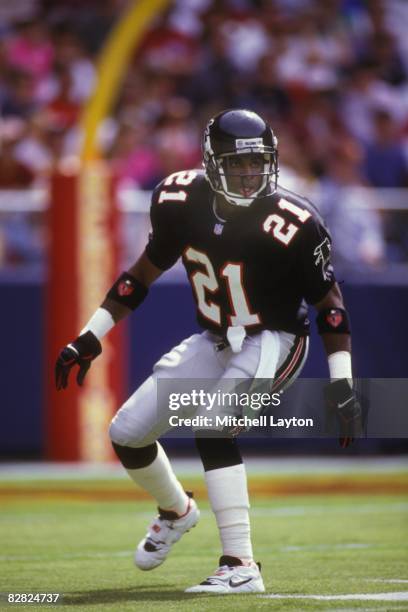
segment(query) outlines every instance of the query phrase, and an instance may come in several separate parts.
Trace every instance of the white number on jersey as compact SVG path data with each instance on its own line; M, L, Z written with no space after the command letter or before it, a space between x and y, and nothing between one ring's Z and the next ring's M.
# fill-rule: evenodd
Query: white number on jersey
M287 210L297 217L300 222L303 223L311 216L311 213L306 210L301 208L290 202L282 198L277 205L282 209L280 210Z
M263 225L263 228L266 233L272 232L273 236L282 243L287 246L297 232L299 228L295 225L291 223L285 228L286 222L284 218L277 214L272 214L268 216Z
M232 310L234 314L229 316L230 325L234 326L239 325L248 326L260 323L260 319L257 313L252 314L249 309L248 301L243 283L243 263L227 263L221 270L221 275L227 279L227 287Z
M271 233L278 240L286 246L289 244L299 229L295 224L287 223L284 218L277 214L270 214L263 223L263 228L266 233ZM292 213L302 224L312 215L308 211L299 207L291 202L284 199L281 199L278 204L281 210L286 210Z
M206 296L206 291L213 293L219 289L219 284L216 277L213 266L207 255L191 247L189 247L184 254L185 258L189 261L200 263L205 266L205 272L197 271L192 274L190 278L196 297L199 310L203 316L218 325L221 325L221 310L219 306L212 301L207 301ZM228 293L233 315L228 315L229 323L234 326L239 325L249 326L257 324L261 322L259 315L251 313L248 302L243 283L243 264L227 262L222 268L220 272L220 276L226 279Z
M213 302L207 302L206 297L206 290L212 293L218 290L218 284L212 264L206 254L190 247L183 253L187 260L202 264L205 268L206 272L197 271L192 274L190 278L197 300L198 308L203 316L218 325L221 325L221 311L219 306Z
M197 177L197 172L192 170L188 171L176 172L168 176L164 183L165 186L175 185L186 186L192 183L192 181ZM187 193L183 190L173 192L164 190L162 190L159 196L158 203L162 203L168 201L174 201L185 202L187 198Z

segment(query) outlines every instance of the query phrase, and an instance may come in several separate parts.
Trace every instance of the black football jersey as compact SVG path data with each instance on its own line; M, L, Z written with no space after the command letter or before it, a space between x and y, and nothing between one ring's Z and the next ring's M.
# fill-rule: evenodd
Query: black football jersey
M334 284L335 280L330 260L331 239L320 215L308 200L281 188L272 195L256 199L249 208L242 207L226 222L216 214L214 193L201 170L189 170L172 174L158 185L153 193L151 208L152 233L145 251L151 262L163 271L172 267L181 256L190 281L197 308L197 320L202 327L223 336L230 325L244 325L248 334L264 329L281 330L300 335L308 334L307 305L320 301Z

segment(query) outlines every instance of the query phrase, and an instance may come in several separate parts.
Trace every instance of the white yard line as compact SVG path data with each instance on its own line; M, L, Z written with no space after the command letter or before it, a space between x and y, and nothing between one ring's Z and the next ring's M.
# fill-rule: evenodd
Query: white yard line
M344 601L348 600L365 601L408 601L408 591L404 591L400 592L376 593L355 594L333 595L285 595L281 594L259 595L258 598L273 599L308 599L324 601Z
M326 544L314 545L292 546L285 546L278 549L282 552L297 552L302 551L309 552L335 550L340 550L344 549L348 550L373 548L373 545L365 543L343 543L341 544Z
M252 517L273 516L291 516L322 515L343 513L352 514L368 514L377 513L385 511L398 512L406 512L408 509L408 503L404 502L399 502L395 503L378 503L374 505L363 503L362 504L354 503L352 505L342 504L331 504L327 506L317 506L319 505L286 507L286 506L274 508L262 507L258 507L251 509L250 513Z
M42 555L0 555L0 562L19 561L35 561L64 559L77 559L81 558L88 559L93 559L115 557L124 557L132 555L134 551L128 550L122 551L101 551L97 552L85 551L78 553L65 553L54 556L46 553ZM334 545L309 546L289 547L283 547L275 549L281 552L296 551L332 550L341 549L362 548L372 547L371 545L339 544ZM387 581L385 580L381 582L408 582L408 581ZM266 550L270 552L275 550L269 546ZM372 582L379 582L381 581L373 578ZM262 547L257 549L259 552L263 551Z
M352 607L330 608L330 612L357 612L355 611L362 612L396 612L402 610L406 612L408 608L404 605L402 606L394 604L391 608L388 604L387 607L366 607L362 608L359 604L357 607Z
M373 514L380 513L385 511L393 513L408 512L408 503L398 502L396 503L379 503L374 506L365 503L361 504L346 505L344 504L325 506L301 506L289 507L285 506L281 507L273 508L264 507L252 508L250 512L252 518L259 517L266 517L281 516L291 518L332 514ZM30 521L55 520L55 514L48 512L45 513L39 512L16 513L0 509L0 523L8 522L18 523L22 521ZM150 519L154 513L154 508L150 511L137 511L135 501L135 510L125 513L131 516L135 515L138 518L146 518ZM207 509L201 509L201 517L206 518L213 517L213 512ZM366 544L352 544L344 545L353 548L366 546Z
M408 579L382 579L366 578L365 580L369 582L389 583L408 584Z
M272 457L247 458L245 461L249 475L272 475L334 474L408 472L408 458L404 455L394 457L354 458L314 457L284 457L280 458ZM0 481L20 480L105 479L118 479L129 480L124 470L119 463L65 463L27 462L11 463L0 463ZM171 459L172 464L178 475L202 475L203 471L201 463L197 457Z
M54 562L60 559L70 559L74 560L83 559L88 559L128 557L135 553L131 550L124 550L126 551L104 552L93 552L71 553L66 553L55 556L46 554L42 555L0 555L0 562L21 561L45 561Z

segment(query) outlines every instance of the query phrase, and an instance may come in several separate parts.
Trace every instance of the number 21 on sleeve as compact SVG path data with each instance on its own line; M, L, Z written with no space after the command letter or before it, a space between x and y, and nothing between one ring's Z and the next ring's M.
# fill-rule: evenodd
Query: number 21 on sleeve
M186 186L192 183L196 176L197 176L197 172L191 170L187 171L176 172L170 175L164 182L164 186L178 185L182 186ZM185 202L187 198L187 192L183 190L173 191L161 190L158 200L158 203L164 203L162 202L172 201Z

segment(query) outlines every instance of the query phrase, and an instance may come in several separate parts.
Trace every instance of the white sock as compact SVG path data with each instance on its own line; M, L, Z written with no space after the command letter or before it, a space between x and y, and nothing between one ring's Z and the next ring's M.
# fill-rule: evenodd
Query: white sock
M129 475L135 483L151 494L156 500L160 509L173 511L181 515L186 512L188 505L189 499L173 471L166 454L161 445L157 442L158 448L158 452L157 456L151 464L145 467L138 469L126 469Z
M223 550L223 554L239 558L245 563L250 563L253 559L253 554L250 536L249 507L249 501L245 466L242 464L232 466L204 472L211 507L215 515Z

